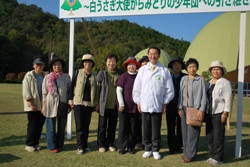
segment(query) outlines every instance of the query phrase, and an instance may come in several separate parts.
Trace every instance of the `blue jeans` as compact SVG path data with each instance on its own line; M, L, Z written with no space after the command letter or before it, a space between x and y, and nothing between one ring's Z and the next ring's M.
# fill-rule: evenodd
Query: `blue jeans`
M67 121L67 116L63 117L60 117L56 116L58 117L50 118L46 117L46 131L47 147L49 150L58 149L56 148L60 148L62 149L64 145L65 133L65 129ZM57 131L56 133L56 128L57 127ZM56 126L56 122L57 122L57 126Z

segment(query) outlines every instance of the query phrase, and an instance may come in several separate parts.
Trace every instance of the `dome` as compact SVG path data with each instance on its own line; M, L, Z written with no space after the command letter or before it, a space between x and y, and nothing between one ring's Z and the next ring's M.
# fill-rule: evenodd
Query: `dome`
M240 31L239 33L240 25L240 12L231 12L227 13L224 13L220 15L207 24L197 35L189 47L185 56L184 60L186 61L190 58L194 58L198 60L199 64L199 68L198 72L200 75L203 71L207 71L209 67L211 62L215 60L221 60L226 68L228 72L236 69L237 68L239 49L239 41ZM247 17L246 26L245 61L245 66L250 65L250 12L246 12Z

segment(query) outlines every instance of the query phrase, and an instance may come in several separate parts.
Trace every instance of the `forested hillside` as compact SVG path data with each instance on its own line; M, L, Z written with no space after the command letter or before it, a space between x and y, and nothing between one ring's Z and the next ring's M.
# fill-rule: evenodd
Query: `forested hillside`
M28 5L20 4L15 0L0 0L0 72L6 73L11 72L17 72L26 71L32 69L31 61L34 55L41 55L47 58L49 53L53 52L67 61L68 61L69 45L69 22L63 20L52 14L43 12L43 10L35 5ZM135 23L131 23L126 20L115 20L111 21L107 20L100 22L98 22L93 19L86 22L87 28L90 35L97 54L98 55L94 58L101 63L95 67L98 70L103 67L103 60L106 54L111 51L118 54L120 61L119 65L129 56L133 56L141 50L151 46L157 46L166 51L172 56L178 55L183 57L190 43L187 41L176 39L158 32L150 28L142 27ZM84 53L94 53L92 49L85 30L83 22L75 22L75 48L74 52L75 58L75 68L77 68L81 58Z

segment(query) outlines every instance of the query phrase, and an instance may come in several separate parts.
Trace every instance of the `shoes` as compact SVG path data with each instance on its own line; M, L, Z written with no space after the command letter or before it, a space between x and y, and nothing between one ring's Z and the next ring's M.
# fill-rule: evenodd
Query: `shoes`
M84 152L84 150L82 149L78 149L77 152L77 154L83 154Z
M105 152L105 148L101 147L103 148L99 148L99 152L104 153Z
M191 160L184 156L183 158L183 162L186 163L192 162L191 161Z
M161 158L161 154L160 156L159 152L153 152L153 156L155 160L160 160Z
M91 149L87 147L87 148L84 149L85 152L91 152Z
M212 159L209 163L213 165L218 165L223 164L223 161L220 161L220 162L214 159Z
M130 148L128 151L129 151L129 154L135 154L135 150Z
M215 159L212 158L210 158L205 161L209 163L210 163L210 162Z
M169 151L169 154L175 154L175 151Z
M181 155L181 159L184 159L186 157L183 155Z
M29 152L33 152L37 149L33 146L25 146L25 150L27 150Z
M59 148L57 149L59 153L60 152L62 151L62 148Z
M125 150L121 149L123 150L119 150L119 154L121 155L125 154Z
M58 149L53 149L49 151L53 153L58 153L59 152Z
M112 152L116 151L116 148L115 148L111 146L109 147L109 151L113 151Z
M149 158L152 154L152 152L150 151L145 151L143 155L141 156L144 158Z
M36 145L35 148L37 151L41 150L43 148L39 145Z
M137 149L144 149L144 145L141 143L137 143L135 147Z

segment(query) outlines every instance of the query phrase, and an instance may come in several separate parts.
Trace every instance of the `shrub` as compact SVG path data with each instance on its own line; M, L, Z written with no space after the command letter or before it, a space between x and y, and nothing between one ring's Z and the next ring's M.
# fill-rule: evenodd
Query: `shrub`
M5 81L8 83L16 83L17 81L17 74L15 73L8 73L6 76Z
M26 72L20 72L17 76L17 80L20 84L22 82L25 76Z
M0 73L0 83L4 82L5 77L3 73L1 71Z

